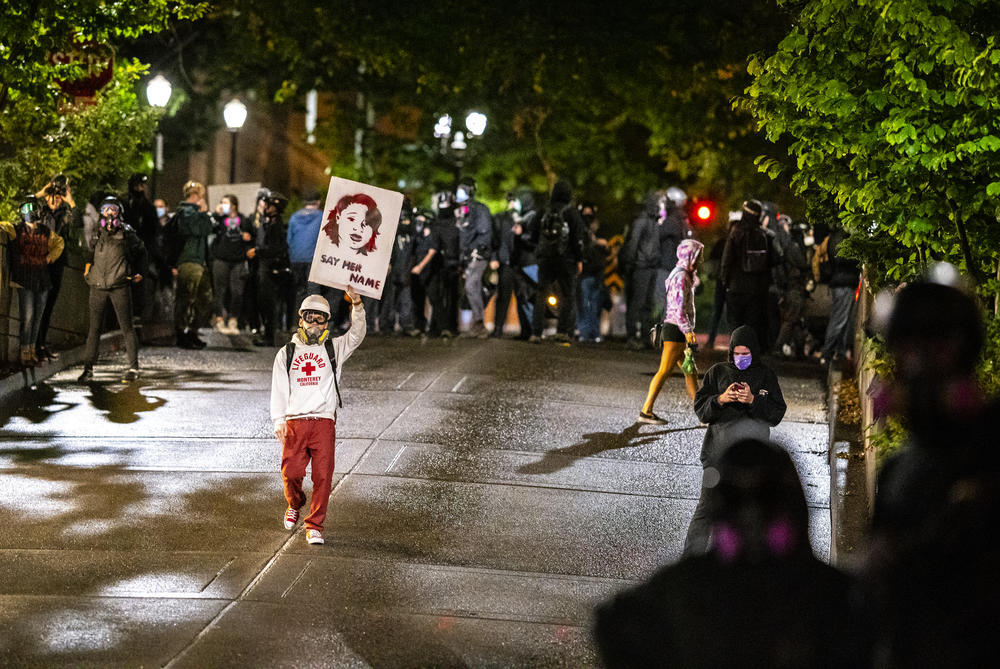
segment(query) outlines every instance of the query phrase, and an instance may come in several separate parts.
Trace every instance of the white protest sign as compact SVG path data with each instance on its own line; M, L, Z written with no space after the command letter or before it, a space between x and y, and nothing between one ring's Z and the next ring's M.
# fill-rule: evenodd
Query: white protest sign
M351 286L358 294L381 299L403 200L403 194L333 176L330 183L321 226L308 281L343 289Z
M226 195L233 195L238 198L239 212L247 216L252 215L256 206L256 196L261 187L261 182L253 182L249 183L229 184L210 184L208 188L207 203L209 212L216 211L216 207L220 202L222 197Z

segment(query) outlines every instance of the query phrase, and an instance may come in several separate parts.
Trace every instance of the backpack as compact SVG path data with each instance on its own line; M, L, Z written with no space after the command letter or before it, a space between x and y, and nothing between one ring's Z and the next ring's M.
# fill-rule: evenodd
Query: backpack
M338 407L342 408L343 406L339 389L339 385L337 375L337 364L332 340L328 337L323 344L325 348L332 367L337 398ZM286 357L286 369L290 377L295 351L295 341L290 341L283 347Z
M569 224L564 216L570 205L568 204L558 210L551 208L547 210L540 221L539 234L539 249L544 251L547 255L558 256L563 256L567 252L570 233Z
M758 228L753 228L744 235L741 263L742 270L746 273L760 273L768 270L768 249L769 241L765 232Z
M176 265L184 245L184 240L181 238L179 230L179 213L173 213L169 217L162 229L161 233L163 257L169 267L177 266Z

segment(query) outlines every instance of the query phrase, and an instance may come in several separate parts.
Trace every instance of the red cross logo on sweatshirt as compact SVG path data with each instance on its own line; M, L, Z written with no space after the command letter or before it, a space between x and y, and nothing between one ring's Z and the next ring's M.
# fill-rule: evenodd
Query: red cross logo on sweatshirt
M307 376L311 376L317 368L311 362L307 362L306 364L301 367L301 369Z

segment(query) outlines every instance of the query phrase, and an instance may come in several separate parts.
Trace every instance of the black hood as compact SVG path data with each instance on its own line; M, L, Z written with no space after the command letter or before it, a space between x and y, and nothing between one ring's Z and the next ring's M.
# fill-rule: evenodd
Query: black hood
M572 189L568 182L564 180L558 180L553 187L550 200L553 205L562 204L562 205L567 204L572 200Z
M745 346L749 348L752 356L751 366L757 365L759 361L760 349L759 341L757 335L751 326L745 325L739 327L732 332L729 349L728 358L729 362L733 362L733 351L736 346Z
M524 215L533 210L535 206L534 197L531 191L524 190L526 191L517 191L516 196L520 202L521 210L521 214Z
M651 218L657 218L659 214L659 208L660 200L665 197L663 190L651 190L645 196L643 204L643 211Z

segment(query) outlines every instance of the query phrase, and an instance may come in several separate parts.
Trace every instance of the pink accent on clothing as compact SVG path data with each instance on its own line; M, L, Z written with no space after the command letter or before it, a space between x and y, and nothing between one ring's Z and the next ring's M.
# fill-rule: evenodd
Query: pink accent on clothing
M684 334L694 331L695 327L695 319L694 290L697 283L697 278L694 268L704 247L700 242L690 239L685 239L679 245L677 251L678 263L665 281L666 293L666 304L664 322L674 323Z

